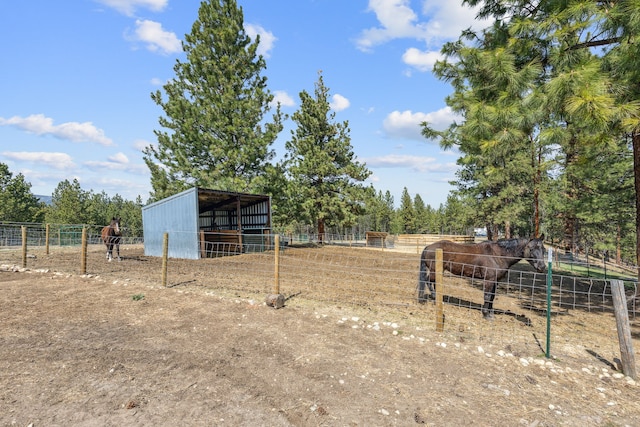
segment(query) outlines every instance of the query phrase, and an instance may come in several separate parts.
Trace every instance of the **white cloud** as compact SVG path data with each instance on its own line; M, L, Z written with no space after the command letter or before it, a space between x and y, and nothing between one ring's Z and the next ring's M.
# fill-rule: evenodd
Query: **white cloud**
M369 51L375 46L397 38L413 38L421 40L426 38L428 33L428 29L425 23L419 23L417 14L410 7L409 0L369 0L369 5L368 10L374 12L381 26L363 30L361 36L356 40L356 44L359 49L365 51Z
M270 105L272 108L276 106L278 102L283 106L288 107L290 107L295 106L295 102L293 98L285 91L274 91L273 93L274 97Z
M431 172L448 173L456 170L456 166L455 163L438 163L437 159L433 157L391 154L390 155L367 158L363 159L368 167L381 168L408 168L417 172Z
M164 81L162 79L153 77L150 81L151 85L156 86L160 86L164 85Z
M43 164L56 169L70 169L76 167L71 157L67 153L53 152L3 152L2 156L15 161L36 163L37 164Z
M266 58L270 57L270 52L273 48L274 44L277 39L272 33L266 30L262 27L258 25L249 24L245 24L245 31L252 40L256 40L256 36L259 35L260 37L260 42L257 49L257 54L262 55Z
M95 0L98 2L106 6L110 7L127 16L133 16L137 8L145 8L155 12L161 12L167 5L169 0Z
M133 147L137 150L142 152L146 147L153 145L156 145L153 143L142 139L138 139L133 142Z
M363 30L360 36L356 41L356 46L363 51L370 51L376 46L397 39L413 39L424 43L424 50L413 47L406 50L403 56L403 61L409 65L421 71L430 71L434 62L438 59L437 54L444 41L452 40L458 38L463 30L469 28L480 30L489 26L492 21L488 20L480 21L475 18L478 8L472 8L462 5L460 1L442 0L423 0L423 5L420 17L411 7L410 0L369 0L368 10L375 13L379 26Z
M136 164L130 163L128 159L123 155L127 161L125 161L117 155L109 158L108 161L87 161L83 162L83 165L93 170L114 171L120 171L132 173L140 175L146 175L149 171L145 164Z
M332 96L332 100L330 103L330 108L337 112L347 109L350 105L350 101L345 97L339 94L336 94Z
M114 155L107 158L111 162L122 164L128 164L129 160L125 154L121 152L119 152Z
M139 195L146 192L150 192L149 183L145 180L138 180L138 181L115 177L103 176L95 181L97 186L100 187L112 189L114 193L123 194L123 192L127 192L131 195L130 198L133 199Z
M428 23L430 36L438 40L447 39L455 39L460 36L461 31L470 27L475 30L480 30L491 25L492 20L486 20L482 21L475 19L480 6L473 8L462 5L461 1L441 0L425 0L423 4L422 12L428 19Z
M102 145L108 146L113 145L113 141L106 137L103 130L95 127L91 122L86 122L82 123L76 122L68 122L57 125L53 125L53 119L46 117L41 114L37 114L26 117L15 116L7 119L0 117L0 126L13 126L22 130L40 135L51 135L59 139L68 140L74 142L95 142Z
M178 38L173 32L165 31L160 23L149 20L136 20L135 40L146 43L147 49L153 52L159 52L165 54L177 53L182 51L181 41Z
M443 59L443 55L437 51L421 51L416 48L410 48L405 51L402 57L403 62L421 71L431 71L436 61Z
M453 113L450 107L446 107L437 111L429 113L415 112L408 110L402 112L398 111L394 111L385 118L383 124L383 128L387 135L393 138L410 139L425 141L425 137L421 135L421 123L427 121L432 128L439 130L444 130L455 120L460 117Z

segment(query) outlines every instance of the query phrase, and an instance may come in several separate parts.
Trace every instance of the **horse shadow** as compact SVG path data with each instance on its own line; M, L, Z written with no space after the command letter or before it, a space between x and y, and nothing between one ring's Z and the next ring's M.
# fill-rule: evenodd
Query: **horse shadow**
M444 303L458 307L481 311L482 305L474 302L457 297L449 295L443 295L443 301ZM509 310L494 308L494 315L503 315L512 317L516 320L522 323L526 326L531 326L532 324L531 319L524 315L513 312Z
M120 256L121 261L130 261L147 262L150 260L149 259L145 257L141 256Z

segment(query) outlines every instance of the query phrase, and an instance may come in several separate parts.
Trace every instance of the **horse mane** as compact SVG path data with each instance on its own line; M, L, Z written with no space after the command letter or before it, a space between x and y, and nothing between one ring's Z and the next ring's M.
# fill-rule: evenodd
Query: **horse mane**
M518 248L527 243L527 239L515 238L511 238L513 239L500 239L495 242L500 247L508 250Z
M511 255L524 255L524 249L529 239L515 238L510 239L500 239L496 241L488 243L498 246L502 250L506 252Z

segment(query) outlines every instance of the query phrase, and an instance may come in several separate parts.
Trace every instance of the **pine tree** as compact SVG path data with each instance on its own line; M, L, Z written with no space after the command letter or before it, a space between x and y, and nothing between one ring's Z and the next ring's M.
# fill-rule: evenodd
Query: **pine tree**
M328 99L329 90L325 85L320 72L315 86L314 97L305 91L300 92L301 106L291 117L297 126L291 133L291 139L284 144L287 151L284 161L287 173L291 180L288 194L293 214L295 219L316 225L321 240L324 236L325 226L349 226L355 223L356 217L362 210L366 190L361 183L371 174L367 167L357 161L350 140L348 122L335 123L335 113L331 112Z
M395 212L394 199L390 192L387 190L383 197L381 193L380 193L382 204L380 231L389 232L391 231L393 222L395 217Z
M87 208L90 194L82 189L78 180L74 179L72 182L65 180L59 183L52 195L51 203L46 209L45 219L47 223L60 224L87 224L91 222Z
M428 219L427 212L427 208L424 202L419 194L416 194L413 202L414 206L415 222L415 231L418 233L424 233L427 227Z
M44 216L43 212L44 206L31 192L31 184L27 182L21 172L14 177L6 164L0 162L0 221L23 222L39 222L43 220Z
M399 220L402 227L402 232L406 234L411 234L415 233L415 213L412 200L407 188L404 186L401 197L401 202L398 214Z
M176 77L163 86L164 93L157 91L150 96L163 110L165 114L158 119L163 130L155 130L158 141L157 147L150 146L145 149L145 160L151 172L153 192L152 199L156 200L176 193L193 185L229 191L250 192L262 191L266 185L265 171L274 155L271 146L282 129L280 107L277 107L271 122L265 123L273 96L267 88L267 78L261 75L266 66L264 58L256 53L260 37L252 41L243 28L243 12L234 0L211 0L202 2L190 34L186 34L183 46L187 62L178 61L174 67Z

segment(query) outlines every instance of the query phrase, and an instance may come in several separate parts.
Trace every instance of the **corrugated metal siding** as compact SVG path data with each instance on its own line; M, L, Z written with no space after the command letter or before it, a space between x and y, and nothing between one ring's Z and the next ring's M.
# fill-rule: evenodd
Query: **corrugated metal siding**
M233 230L238 230L237 217L237 209L230 210L221 210L207 211L200 214L199 219L199 226L206 231L215 231L216 229ZM269 202L265 201L251 206L241 208L241 218L243 230L250 229L260 229L269 228L270 211L269 213L270 206Z
M246 207L241 209L241 218L243 229L260 229L268 227L269 215L269 203L265 201L252 206Z
M144 243L145 256L162 256L163 244L163 236L165 232L169 233L169 241L168 256L175 258L199 259L198 214L198 188L190 189L142 208Z

